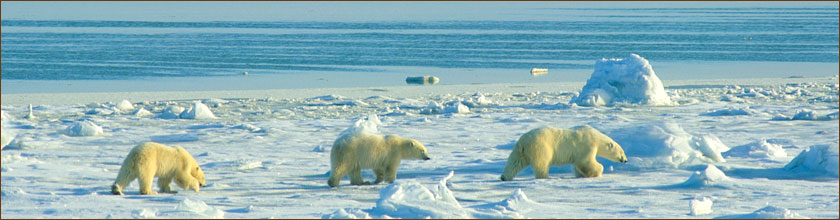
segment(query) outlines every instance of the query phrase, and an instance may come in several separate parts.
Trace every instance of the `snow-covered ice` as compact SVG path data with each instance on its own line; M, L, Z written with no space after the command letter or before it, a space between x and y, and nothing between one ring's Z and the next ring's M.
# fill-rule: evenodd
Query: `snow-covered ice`
M671 99L665 91L662 83L655 73L652 67L646 59L636 54L632 54L626 58L622 59L613 58L609 59L603 58L595 62L595 70L588 80L578 96L574 101L577 105L586 106L613 105L617 103L652 105L668 105L672 104Z
M711 198L705 197L703 197L699 199L693 199L689 202L690 212L691 215L703 215L710 214L713 212L712 208L713 202Z
M2 94L2 135L15 138L2 151L2 197L0 207L3 218L477 218L838 218L838 187L838 118L824 117L838 111L836 78L793 78L789 79L766 79L662 81L673 105L636 105L578 106L572 100L585 83L542 83L410 86L359 88L195 92L190 99L180 92L76 94ZM619 142L630 160L624 165L598 157L605 169L602 178L575 178L570 166L551 167L549 179L534 179L532 169L525 169L515 181L500 182L499 177L517 137L530 130L541 126L572 127L580 125L591 125ZM333 141L349 127L415 138L425 145L433 161L402 161L394 184L328 187L326 182L330 168L329 153ZM175 187L177 194L139 195L137 181L126 187L125 196L110 195L110 188L129 149L147 140L185 147L203 168L208 185L197 193ZM208 106L216 120L180 120L184 107L193 107L197 101ZM102 129L98 136L67 136L67 129L90 122ZM818 120L773 120L777 115L792 117L805 109L815 112ZM153 117L117 109L114 100L132 100L135 110L147 110ZM729 109L744 110L749 114L701 114ZM432 102L441 104L437 114L421 114ZM374 173L362 170L363 179L373 179ZM27 119L30 103L37 118ZM363 103L368 105L337 105L333 103ZM690 209L693 199L696 211L693 216ZM460 103L470 111L457 110ZM721 100L725 94L737 99ZM442 113L448 105L455 111ZM85 113L98 108L98 114Z

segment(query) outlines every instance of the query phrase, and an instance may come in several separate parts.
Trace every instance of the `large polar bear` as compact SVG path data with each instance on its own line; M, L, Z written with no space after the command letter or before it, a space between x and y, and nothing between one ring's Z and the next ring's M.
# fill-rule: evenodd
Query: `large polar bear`
M347 134L340 137L335 141L331 150L331 174L328 181L329 187L334 187L338 186L340 180L349 172L351 184L356 185L371 184L368 182L364 182L361 175L361 169L373 169L376 176L375 184L385 181L389 183L395 182L396 174L399 164L402 159L419 159L428 160L430 159L424 146L418 141L413 139L400 137L396 135L390 135L384 136L362 131Z
M522 170L530 165L537 179L547 178L550 165L558 166L573 163L576 177L600 177L603 171L603 166L595 160L596 155L617 162L626 163L627 159L622 148L614 140L590 126L585 125L575 127L571 129L561 129L550 127L545 127L534 129L522 135L516 144L508 159L507 164L501 177L502 182L512 180Z
M199 186L205 186L205 178L203 172L194 158L183 148L179 146L170 147L162 144L151 142L147 142L136 146L130 152L123 163L116 180L112 186L112 193L116 195L123 195L122 189L137 178L140 184L140 193L146 195L154 195L158 193L151 190L151 187L154 177L159 177L158 184L160 188L161 192L172 193L177 192L170 189L170 184L174 178L176 184L184 189L189 190L199 191Z

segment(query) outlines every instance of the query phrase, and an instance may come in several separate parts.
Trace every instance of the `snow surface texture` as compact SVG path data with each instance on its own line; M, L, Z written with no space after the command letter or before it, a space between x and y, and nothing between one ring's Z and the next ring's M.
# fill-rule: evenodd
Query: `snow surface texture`
M837 111L837 78L736 80L732 81L666 81L674 106L582 107L568 104L583 84L544 83L536 84L402 86L375 88L264 91L249 93L196 93L194 98L183 97L184 92L160 93L160 97L124 93L122 97L109 97L116 94L95 94L101 99L87 99L84 94L51 94L58 101L79 98L78 104L33 103L34 119L27 119L29 103L3 106L2 134L14 134L14 140L2 150L2 197L0 207L2 218L292 218L352 217L357 218L455 216L478 218L658 218L783 217L838 218L840 182L836 175L839 120L771 120L775 115L793 115L804 107L823 115ZM605 168L601 178L575 178L571 166L551 167L548 179L534 179L531 168L523 170L513 182L498 180L517 137L534 128L548 126L567 128L590 124L620 142L630 160L625 165L598 158ZM329 148L340 133L358 122L360 127L374 125L381 134L396 134L420 140L434 159L427 161L401 161L396 183L355 186L346 184L332 190L326 183L330 167ZM203 169L208 183L199 193L174 187L178 194L139 195L137 181L126 187L125 196L110 195L110 187L130 149L143 141L157 141L169 145L181 145L191 153ZM209 106L217 120L184 120L177 117L197 100ZM470 108L466 113L419 114L430 102L449 103L458 101ZM67 136L64 130L84 120L102 127L105 136ZM126 99L155 116L138 117L130 111L113 111L117 103L106 102ZM712 213L691 215L690 202L704 198L713 200ZM729 108L751 110L749 115L699 115ZM374 179L372 171L362 171L363 179ZM2 94L4 103L16 99L14 95ZM735 97L732 101L721 101L723 94ZM101 114L85 114L93 109L101 109ZM171 110L173 118L158 117ZM717 151L725 160L715 161ZM340 105L363 102L368 105Z
M653 124L644 124L629 128L624 128L613 131L607 134L621 145L629 159L634 161L634 166L647 167L659 167L663 166L676 167L683 165L689 165L718 162L726 162L720 153L730 149L715 136L710 134L702 135L693 135L683 130L679 124L673 123L655 123Z
M578 96L574 101L577 105L584 106L599 106L604 105L611 106L619 103L649 105L671 105L672 102L665 90L662 83L647 60L636 54L632 54L628 57L623 59L617 59L613 58L609 59L603 58L595 62L595 70L588 80Z

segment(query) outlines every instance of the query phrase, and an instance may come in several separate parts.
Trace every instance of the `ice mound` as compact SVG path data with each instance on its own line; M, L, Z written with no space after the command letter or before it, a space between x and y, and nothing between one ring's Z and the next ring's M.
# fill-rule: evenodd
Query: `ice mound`
M143 109L142 107L137 109L131 114L137 117L146 117L151 116L154 114L144 108Z
M748 115L755 114L753 113L755 112L747 107L745 108L731 108L718 110L704 113L699 114L702 116L731 116L744 115Z
M713 201L710 199L712 198L704 197L700 199L693 199L689 202L690 214L693 215L703 215L712 213L712 209Z
M354 124L346 129L340 133L340 136L345 136L343 135L359 132L380 133L378 127L384 125L376 114L370 114L365 118L361 118L357 120Z
M450 101L445 104L441 105L433 101L428 104L428 106L420 111L420 114L425 114L429 115L434 114L445 114L449 113L456 114L469 113L470 111L469 107L465 105L460 101Z
M817 112L806 108L798 109L793 116L789 116L781 115L776 116L771 120L834 120L838 119L838 112L836 112L824 115L821 115Z
M192 200L188 198L184 198L178 205L175 210L191 212L195 213L201 216L201 218L220 219L224 218L224 211L219 209L208 206L205 202L198 200Z
M677 167L687 164L700 164L718 162L726 162L720 153L730 149L716 137L712 135L692 135L683 130L678 124L672 123L655 123L653 124L645 124L632 127L619 129L611 132L609 136L619 143L625 151L626 155L631 158L629 164L641 167Z
M159 116L160 118L169 119L176 119L180 118L180 114L184 111L184 108L177 106L172 105L165 108Z
M339 210L331 214L323 216L325 218L367 218L371 217L378 218L435 219L474 218L466 209L462 208L452 193L448 188L446 182L455 174L451 171L448 176L442 179L439 183L435 193L416 181L412 180L399 180L380 190L380 199L377 200L376 206L369 210L351 209L345 209Z
M134 107L132 103L127 100L122 100L121 102L116 105L116 109L117 109L122 112L128 112L134 110L135 107Z
M390 185L380 191L380 199L376 201L376 206L372 209L371 213L376 213L385 216L397 216L402 218L415 219L433 218L436 219L446 218L450 219L455 218L471 218L471 215L465 211L455 199L444 183L453 174L452 173L440 182L444 185L438 186L438 192L434 193L416 181L401 181ZM439 189L446 189L442 191Z
M707 165L706 169L701 171L697 171L686 181L682 183L677 185L681 187L698 188L709 186L720 187L726 187L730 186L733 182L730 178L726 176L723 172L713 165Z
M143 208L145 209L133 210L132 209L131 215L133 218L140 219L149 219L156 218L157 212L157 210L155 209L149 209Z
M78 122L70 126L65 130L65 134L69 136L100 136L104 135L103 128L97 125L91 121L81 121L83 122Z
M527 197L521 189L516 189L509 197L499 202L480 205L473 207L485 213L477 213L475 217L484 218L525 218L527 217L522 215L533 211L542 210L552 210L556 212L557 207L553 207L541 204L531 200Z
M474 108L482 106L487 106L494 105L495 103L489 99L484 96L483 94L479 93L475 93L470 100L467 100L460 102L470 108Z
M595 62L595 70L578 96L573 99L573 103L582 106L593 106L606 105L610 106L619 103L623 103L649 105L672 105L670 97L666 93L662 83L656 75L648 61L636 54L632 54L624 59L607 59L603 58Z
M210 107L212 107L217 108L222 106L224 104L229 102L227 101L222 99L216 98L212 98L204 100L202 102Z
M205 104L199 102L195 102L191 108L181 113L179 116L182 119L215 119L217 118Z
M804 150L787 164L784 169L795 171L807 171L819 173L824 173L824 174L836 177L840 176L840 166L838 166L839 161L838 146L836 143L832 145L819 145L811 146Z
M807 219L807 217L802 216L797 213L790 210L786 208L780 208L772 206L767 206L752 213L740 215L731 215L718 217L718 218L731 219Z
M787 157L787 154L784 150L781 145L771 143L766 140L755 142L744 145L738 146L732 148L728 151L724 152L723 155L727 157L746 157L757 158L778 159Z

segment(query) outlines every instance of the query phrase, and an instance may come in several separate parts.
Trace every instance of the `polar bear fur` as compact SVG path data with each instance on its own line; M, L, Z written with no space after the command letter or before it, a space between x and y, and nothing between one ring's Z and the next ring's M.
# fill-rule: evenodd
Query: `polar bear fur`
M335 141L331 150L331 173L328 182L329 187L336 187L344 176L349 173L352 185L371 184L362 180L361 169L373 169L376 176L375 184L385 181L392 184L396 178L396 174L400 161L404 159L419 159L428 160L430 159L424 146L418 141L413 139L400 137L396 135L391 135L383 136L367 132L360 131L341 136Z
M123 195L122 189L136 179L139 179L140 187L140 194L149 195L154 195L158 193L151 190L152 182L155 177L159 177L158 182L161 192L170 193L177 193L170 189L170 184L174 178L176 184L184 189L189 190L199 191L199 186L205 186L205 178L203 172L194 158L183 148L179 146L170 147L162 144L151 142L147 142L136 146L130 152L123 163L116 180L112 186L112 193L116 195Z
M596 161L596 155L617 162L626 163L627 159L622 148L614 140L592 127L584 125L575 127L571 129L562 129L550 127L545 127L534 129L522 135L516 143L501 177L502 181L512 180L524 168L531 166L536 179L548 178L549 166L558 166L573 163L576 177L600 177L603 171L603 165Z

